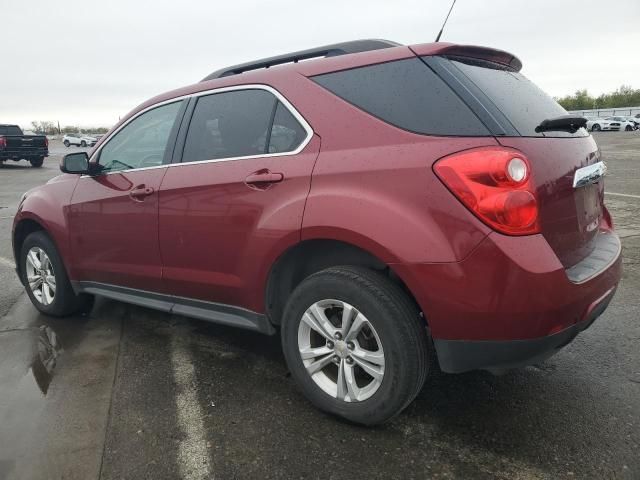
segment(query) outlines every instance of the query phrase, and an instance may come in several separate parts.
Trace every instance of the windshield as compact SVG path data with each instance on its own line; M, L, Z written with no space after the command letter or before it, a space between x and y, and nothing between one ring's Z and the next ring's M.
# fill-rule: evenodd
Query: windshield
M478 59L455 57L450 57L451 62L471 80L474 84L480 88L483 92L508 119L521 136L574 136L565 131L554 131L536 132L536 127L544 120L566 115L567 111L548 95L522 74L507 67ZM583 136L586 132L581 128L575 136Z

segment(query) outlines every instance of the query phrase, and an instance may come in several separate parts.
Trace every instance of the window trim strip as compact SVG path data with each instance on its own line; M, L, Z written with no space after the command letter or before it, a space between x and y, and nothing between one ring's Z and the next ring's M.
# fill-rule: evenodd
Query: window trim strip
M155 169L176 167L186 165L194 165L206 163L215 163L248 159L297 155L307 146L314 134L312 127L291 103L277 89L265 84L243 84L200 91L165 100L154 104L142 109L113 131L103 143L92 154L89 159L90 164L97 157L104 146L120 131L138 117L151 110L162 106L183 100L232 91L247 90L264 90L274 95L294 117L300 123L307 134L305 138L296 149L287 152L269 153L264 154L201 160L192 162L183 162L169 163L160 165L107 172L95 176L127 173ZM91 178L95 175L83 175L79 178ZM184 116L180 122L186 122Z

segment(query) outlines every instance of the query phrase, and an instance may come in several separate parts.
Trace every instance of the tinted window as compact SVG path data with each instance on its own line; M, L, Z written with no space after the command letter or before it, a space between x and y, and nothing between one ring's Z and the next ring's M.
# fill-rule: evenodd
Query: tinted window
M315 81L335 94L365 111L391 124L416 133L438 135L483 136L490 135L488 131L473 113L447 85L427 66L420 59L414 58L321 75L313 77Z
M275 114L271 131L268 153L280 153L295 150L303 141L307 135L306 131L293 115L282 103L278 102L277 108Z
M183 162L266 154L267 137L277 99L269 92L257 89L226 92L203 96L198 99L188 130L183 156Z
M451 60L453 64L481 89L484 93L508 119L522 136L543 136L543 133L535 133L535 128L545 119L567 114L566 110L533 83L520 73L499 65L477 60L456 58ZM556 132L550 131L544 133L544 136L568 136L567 132Z
M18 126L9 125L7 126L0 126L0 135L22 135L22 132Z
M128 124L107 142L100 152L99 162L105 171L114 171L148 167L162 165L167 147L168 140L182 102L177 102L155 108L139 116Z

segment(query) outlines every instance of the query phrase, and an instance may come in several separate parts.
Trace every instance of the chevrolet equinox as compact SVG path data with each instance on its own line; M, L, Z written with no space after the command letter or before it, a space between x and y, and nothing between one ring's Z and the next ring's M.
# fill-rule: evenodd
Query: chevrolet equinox
M398 414L416 397L430 371L459 372L481 369L497 372L545 360L590 325L608 306L621 276L621 245L603 201L605 166L596 143L584 127L587 120L569 114L520 73L521 61L508 52L482 47L440 43L406 46L383 40L359 40L301 51L225 68L195 84L157 96L131 111L91 151L68 154L60 163L63 174L24 194L15 218L12 239L18 274L34 306L45 315L64 316L88 307L94 295L267 334L281 333L283 352L293 378L309 400L320 409L362 424L378 424Z

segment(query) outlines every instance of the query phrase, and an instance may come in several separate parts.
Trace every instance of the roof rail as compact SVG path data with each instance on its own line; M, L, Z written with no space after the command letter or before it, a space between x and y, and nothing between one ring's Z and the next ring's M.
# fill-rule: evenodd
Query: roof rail
M202 80L202 82L227 76L239 74L248 71L260 69L287 63L296 63L301 60L322 57L329 57L394 47L402 45L392 41L377 39L364 39L323 46L257 60L224 68L213 72Z

